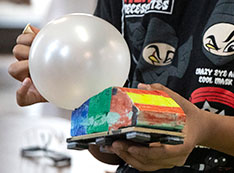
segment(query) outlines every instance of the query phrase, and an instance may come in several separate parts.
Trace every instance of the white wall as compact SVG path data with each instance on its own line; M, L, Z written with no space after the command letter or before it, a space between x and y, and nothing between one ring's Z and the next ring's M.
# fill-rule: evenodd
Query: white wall
M94 11L96 6L97 0L52 0L52 2L50 8L48 12L48 15L44 22L46 23L51 20L55 18L61 17L62 15L70 13L88 13L92 14Z
M31 0L31 5L20 4L12 3L13 2L0 1L0 28L24 28L24 27L27 23L31 23L33 25L40 27L52 19L56 18L68 13L78 12L87 13L93 13L94 10L96 5L96 0Z

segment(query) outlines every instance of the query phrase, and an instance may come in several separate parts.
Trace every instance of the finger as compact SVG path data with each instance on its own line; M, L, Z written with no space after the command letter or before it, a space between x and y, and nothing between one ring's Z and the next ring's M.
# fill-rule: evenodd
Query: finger
M148 145L151 147L161 147L163 144L159 142L153 142Z
M32 43L36 35L33 33L28 33L26 34L22 34L17 37L16 42L17 44L21 44L29 46L31 46Z
M158 89L166 92L171 98L177 102L183 110L186 113L184 114L189 114L193 113L190 111L197 111L198 113L198 108L193 104L186 99L181 96L175 92L168 88L160 84L153 84L149 86L153 89Z
M22 61L18 61L10 65L8 69L8 72L11 76L20 81L22 81L27 77L29 77L29 71L28 60L24 60Z
M111 149L111 151L115 153L122 159L127 163L135 168L139 170L142 170L143 165L144 164L140 162L135 158L127 152L129 147L130 146L135 143L128 141L123 141L120 140L113 142Z
M185 147L186 146L176 146L164 145L166 146L156 147L140 147L132 146L128 148L128 152L134 157L141 162L145 164L151 165L151 164L155 165L156 164L160 167L167 168L175 166L180 166L184 164L186 159L188 155L188 153L183 151Z
M150 84L152 85L146 84L140 84L137 86L143 89L152 90L160 90L166 92L172 99L176 101L183 110L185 113L186 114L191 113L191 110L196 111L198 111L197 107L193 104L192 104L187 100L175 92L164 86L158 83L154 83L156 84Z
M29 24L27 24L24 29L22 33L24 34L31 33L37 34L40 30L37 28Z
M30 25L31 30L36 34L41 30L39 29L34 26Z
M117 140L119 141L114 141L112 144L112 151L119 153L117 152L121 151L127 151L128 150L128 146L129 146L127 142L125 141Z
M145 157L149 159L149 160L158 159L164 159L176 157L181 156L186 156L188 152L189 149L187 145L183 144L179 144L181 145L163 145L156 147L150 147L136 146L132 146L128 148L128 152L133 155L137 155L141 157Z
M175 157L174 158L172 154L168 156L165 150L161 150L160 152L151 150L150 148L142 146L143 145L135 145L135 143L131 142L121 141L117 141L112 144L112 151L114 152L127 163L135 168L139 170L146 171L152 171L157 170L163 168L171 168L175 166L176 165L181 165L183 164L183 160L179 160L180 156L178 158L179 152L175 153ZM156 144L152 146L154 146L160 148L165 147L162 145ZM138 152L134 151L134 147L138 149ZM169 154L173 151L168 150Z
M24 60L28 59L30 48L31 47L24 45L20 44L16 44L18 45L14 46L13 51L13 53L16 58L16 59L20 60Z
M94 157L100 161L105 162L103 163L114 164L118 164L122 161L121 160L117 155L106 153L100 152L100 146L92 144L89 144L89 151Z
M135 158L131 156L128 152L121 150L123 151L118 151L116 154L123 160L128 164L137 169L140 171L144 171L143 168L144 168L144 164L140 162Z
M25 106L26 104L27 99L26 96L27 98L27 93L32 83L30 79L31 78L25 78L23 82L22 83L21 88L17 90L16 96L17 102L19 106Z
M112 144L112 150L120 150L127 151L129 147L133 145L137 146L141 144L139 144L131 141L125 140L116 140L118 141L114 141Z
M151 89L150 85L148 84L139 83L138 85L138 89L149 90Z
M119 151L117 155L128 164L134 168L140 171L155 171L159 169L166 168L171 168L174 166L170 165L163 165L163 166L156 163L148 162L148 164L145 160L145 159L141 159L137 158L133 155L132 155L129 153L125 151ZM143 163L141 160L144 160L144 161Z

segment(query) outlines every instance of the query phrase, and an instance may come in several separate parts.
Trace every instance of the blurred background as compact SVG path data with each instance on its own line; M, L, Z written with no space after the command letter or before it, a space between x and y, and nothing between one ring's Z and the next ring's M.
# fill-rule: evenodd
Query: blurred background
M13 79L8 73L8 66L17 60L12 56L12 48L14 47L16 38L23 30L28 23L37 27L41 28L48 22L53 19L68 13L78 12L87 13L93 13L96 5L96 0L8 0L0 0L0 164L0 172L9 173L27 173L31 172L35 173L68 173L87 172L104 173L114 172L116 166L107 165L100 162L93 158L89 152L85 150L79 151L66 150L66 138L70 137L70 118L71 112L60 109L48 103L38 104L26 107L19 107L16 102L15 94L21 83ZM56 159L68 161L71 157L71 166L67 163L59 165L55 165ZM46 153L37 149L44 147L52 152ZM23 154L22 151L28 151ZM29 157L22 157L22 153L23 155Z

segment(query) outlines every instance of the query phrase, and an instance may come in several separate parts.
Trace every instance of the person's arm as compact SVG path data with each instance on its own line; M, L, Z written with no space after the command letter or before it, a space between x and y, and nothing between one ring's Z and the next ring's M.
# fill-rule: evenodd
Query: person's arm
M105 148L115 153L127 163L133 167L141 171L154 171L160 169L167 168L171 168L175 166L182 166L193 149L196 145L200 145L209 147L225 153L234 156L234 118L230 116L222 116L218 115L199 109L193 104L176 93L169 89L159 84L154 84L150 85L140 84L139 88L143 89L152 90L162 90L168 93L182 108L187 116L186 123L184 130L185 135L184 144L178 145L167 145L163 144L155 143L150 144L150 147L146 147L133 144L127 141L115 141L111 147L107 147Z
M187 123L192 123L191 124L191 126L197 125L197 127L194 127L194 130L199 128L198 133L199 135L196 140L197 140L196 144L208 147L230 155L234 155L234 117L226 115L227 116L221 116L217 114L206 111L199 109L194 105L182 97L171 90L159 84L148 85L140 84L139 87L145 89L149 89L151 90L158 89L166 91L176 102L180 105L187 115ZM191 134L189 133L185 135L189 136ZM191 122L189 121L194 120ZM198 122L195 121L197 120Z
M200 139L198 145L206 146L221 152L234 156L234 117L230 116L223 116L209 112L201 110L200 113L201 121L204 121L203 126L204 124L203 130L204 128L203 134Z

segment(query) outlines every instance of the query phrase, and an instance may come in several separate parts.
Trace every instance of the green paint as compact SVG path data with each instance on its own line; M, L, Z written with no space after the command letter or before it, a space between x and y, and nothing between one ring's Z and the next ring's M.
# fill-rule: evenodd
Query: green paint
M173 131L183 131L181 130L185 127L182 125L175 125L174 123L168 124L162 123L164 124L159 124L149 125L149 123L147 122L137 122L137 125L136 126L140 127L144 127L158 129Z
M96 95L91 98L90 99L89 107L88 118L90 120L94 122L88 126L87 132L88 134L98 132L108 131L108 125L106 117L108 112L110 111L111 101L112 91L112 87L108 88Z
M92 121L93 123L88 126L87 131L88 134L99 132L108 131L108 124L106 120L106 114L101 114L103 115L97 115L94 117L89 118L93 120Z

